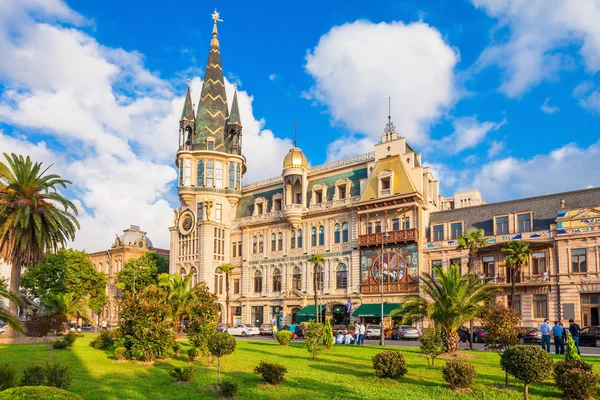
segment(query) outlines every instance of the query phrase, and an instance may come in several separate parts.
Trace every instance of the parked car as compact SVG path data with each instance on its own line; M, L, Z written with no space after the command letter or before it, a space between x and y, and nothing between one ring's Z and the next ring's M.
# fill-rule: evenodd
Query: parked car
M418 340L421 334L417 327L412 326L405 325L397 327L393 332L392 335L392 340Z
M368 325L366 326L365 337L368 338L379 338L381 334L381 330L379 325Z
M243 337L255 335L259 335L260 331L258 327L257 327L241 324L228 328L229 335L230 334L234 336L243 336Z
M487 334L486 330L480 327L474 327L473 332L473 342L476 343L485 343L485 338Z
M539 328L531 327L527 327L529 328L524 328L524 332L519 335L519 339L521 343L528 344L541 344L542 342L542 334Z
M272 325L270 324L262 324L259 329L260 333L260 335L264 335L268 336L272 335Z
M226 328L224 324L219 324L217 327L217 331L219 332L223 332L227 329Z
M348 327L345 325L335 325L332 330L333 330L333 335L336 336L340 333L346 335L344 334L348 333Z
M298 324L296 324L295 333L297 338L298 337L304 337L305 329L303 328ZM289 325L284 325L282 328L282 330L288 330L289 332Z
M581 329L579 339L579 344L583 346L591 346L600 347L600 326L592 326Z

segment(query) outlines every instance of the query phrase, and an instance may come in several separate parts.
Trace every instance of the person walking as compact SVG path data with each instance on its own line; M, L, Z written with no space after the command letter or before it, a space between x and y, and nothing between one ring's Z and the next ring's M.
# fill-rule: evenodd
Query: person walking
M458 331L460 339L461 342L466 344L467 350L471 350L470 344L469 341L469 329L465 326L461 326Z
M360 327L360 332L359 337L360 345L364 345L365 334L366 332L366 328L364 324L361 324Z
M278 327L277 324L273 324L272 326L272 330L273 340L277 340Z
M292 335L292 341L295 341L296 337L296 326L294 322L291 322L288 328Z
M550 352L550 331L551 331L548 318L547 320L546 318L543 323L540 325L540 329L542 336L542 346L543 350L546 350L549 354Z
M359 345L360 343L360 327L361 323L359 322L358 321L355 325L354 334L354 344Z
M565 353L565 349L563 336L564 330L562 326L561 328L559 321L554 321L554 325L552 328L552 332L554 337L555 349L555 354L563 354Z
M575 323L573 319L569 319L569 332L570 332L578 352L579 355L580 353L579 340L580 331L581 329L579 325Z

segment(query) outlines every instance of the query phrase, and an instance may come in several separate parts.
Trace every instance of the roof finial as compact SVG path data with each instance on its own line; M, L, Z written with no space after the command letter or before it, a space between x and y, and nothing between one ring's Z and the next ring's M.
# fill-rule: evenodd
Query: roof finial
M395 131L397 129L391 120L391 97L388 97L388 122L384 130L385 133L390 133Z
M217 37L218 35L217 26L217 22L222 22L224 21L219 18L220 14L218 13L216 9L215 10L211 16L214 21L212 36L213 36L211 43L211 47L213 45L217 46L219 45Z
M296 120L292 120L292 122L294 126L294 147L297 147L297 122Z
M188 78L187 80L188 88L190 87L191 79Z
M233 83L234 89L234 91L237 91L237 83Z

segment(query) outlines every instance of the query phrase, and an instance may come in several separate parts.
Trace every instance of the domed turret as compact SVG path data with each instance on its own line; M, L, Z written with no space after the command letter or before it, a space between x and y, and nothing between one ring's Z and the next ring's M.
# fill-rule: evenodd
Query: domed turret
M306 157L303 153L301 149L297 147L292 147L284 159L283 165L283 169L292 168L308 168L308 161Z

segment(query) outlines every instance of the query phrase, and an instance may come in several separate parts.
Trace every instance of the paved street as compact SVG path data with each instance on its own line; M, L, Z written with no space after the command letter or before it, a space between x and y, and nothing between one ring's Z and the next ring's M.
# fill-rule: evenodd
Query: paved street
M386 342L386 346L418 347L420 346L420 341L404 341L392 340L388 339ZM582 355L587 356L600 356L600 348L594 347L581 347ZM236 339L241 340L256 340L269 341L273 339L269 336L255 336L251 337L236 337ZM365 345L378 345L379 340L367 339L365 341ZM474 348L478 350L484 350L484 344L474 344ZM298 342L303 342L303 340L299 338ZM461 349L466 348L462 344ZM552 350L554 349L552 343Z

